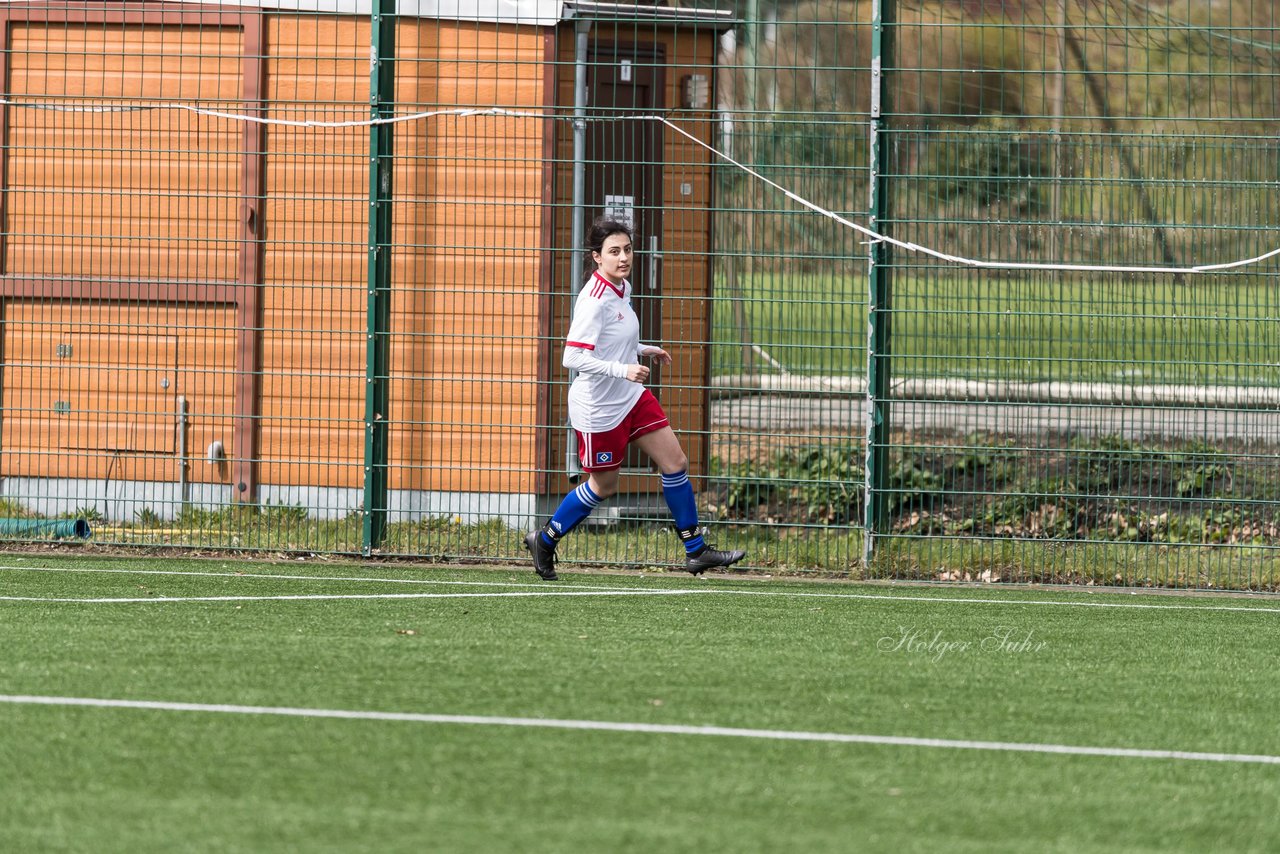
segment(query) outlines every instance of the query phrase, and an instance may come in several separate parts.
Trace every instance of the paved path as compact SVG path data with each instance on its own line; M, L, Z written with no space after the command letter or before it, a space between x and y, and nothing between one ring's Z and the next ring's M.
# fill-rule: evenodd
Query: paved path
M961 434L976 431L1023 435L1052 432L1085 435L1117 435L1132 439L1161 436L1171 438L1215 440L1238 439L1280 444L1280 411L1202 406L1122 406L1102 404L1064 403L1031 404L1018 403L933 401L899 401L892 403L891 422L894 429L951 431ZM815 430L860 437L865 434L866 399L859 395L835 395L831 396L759 394L713 400L711 418L713 429L776 433Z

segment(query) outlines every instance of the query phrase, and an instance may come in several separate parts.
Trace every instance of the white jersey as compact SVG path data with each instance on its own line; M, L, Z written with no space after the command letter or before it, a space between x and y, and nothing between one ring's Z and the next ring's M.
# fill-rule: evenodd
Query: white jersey
M564 365L578 372L568 392L568 410L571 425L582 433L597 433L612 429L621 423L644 391L643 384L626 380L627 367L636 364L642 348L639 339L639 320L631 305L631 285L626 280L616 286L597 272L590 277L577 298L564 352Z

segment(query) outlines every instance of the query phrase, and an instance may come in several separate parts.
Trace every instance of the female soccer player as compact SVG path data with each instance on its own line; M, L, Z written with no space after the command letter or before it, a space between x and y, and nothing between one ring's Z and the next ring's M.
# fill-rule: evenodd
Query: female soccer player
M709 546L701 537L694 493L687 475L688 460L657 398L644 386L651 369L638 363L641 356L669 365L673 359L663 348L639 343L639 320L630 303L631 286L628 280L633 256L632 235L627 224L607 219L596 220L588 237L595 268L578 295L562 359L564 366L577 372L568 394L570 421L577 435L580 461L589 478L566 495L549 521L539 530L529 533L523 541L532 554L535 571L544 580L556 580L555 551L558 541L588 516L600 502L618 492L619 472L628 443L636 443L660 469L663 493L686 551L686 570L696 575L710 569L732 565L746 556L744 551L720 551Z

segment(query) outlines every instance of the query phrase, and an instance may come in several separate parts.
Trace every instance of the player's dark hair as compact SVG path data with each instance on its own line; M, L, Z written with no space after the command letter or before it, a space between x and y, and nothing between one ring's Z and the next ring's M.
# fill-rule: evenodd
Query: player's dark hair
M631 229L625 222L605 217L601 217L594 221L588 235L587 245L591 253L598 253L602 252L605 240L616 234L625 234L632 243L634 243L634 235ZM593 259L588 256L586 266L586 276L590 276L596 267Z

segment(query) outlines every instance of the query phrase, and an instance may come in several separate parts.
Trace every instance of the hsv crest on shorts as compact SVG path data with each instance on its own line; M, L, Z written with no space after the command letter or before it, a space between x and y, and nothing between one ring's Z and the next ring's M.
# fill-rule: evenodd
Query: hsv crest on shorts
M612 463L613 456L612 452L603 451L595 453L595 465L607 465Z

